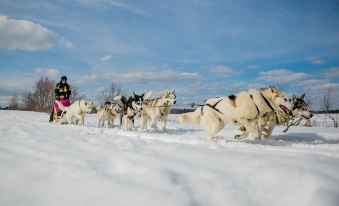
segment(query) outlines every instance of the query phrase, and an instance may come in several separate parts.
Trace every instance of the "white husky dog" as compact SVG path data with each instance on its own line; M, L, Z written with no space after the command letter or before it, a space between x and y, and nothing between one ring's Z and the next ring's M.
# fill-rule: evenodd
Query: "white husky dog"
M80 121L80 125L84 125L85 114L87 113L91 113L93 108L93 103L94 102L81 100L82 101L76 101L68 107L63 106L60 101L56 101L58 100L54 101L56 102L61 110L66 113L63 118L61 122L62 123L76 124L79 120Z
M109 122L107 124L108 127L113 127L114 125L114 121L117 116L120 115L122 109L120 104L116 103L112 103L108 104L105 104L97 107L97 113L98 123L98 127L104 127L104 126L105 121Z
M162 130L164 131L166 130L167 118L171 110L171 106L175 104L176 104L176 99L175 90L172 91L168 91L162 96L158 98L154 99L146 100L144 104L143 110L141 113L141 130L147 130L147 120L151 118L151 127L154 129L158 128L157 127L157 123L155 123L159 120L163 120L163 125Z
M267 113L273 111L281 111L288 114L292 108L292 106L287 97L283 92L273 87L270 87L259 90L252 89L247 92L241 92L235 95L214 98L206 100L204 105L198 108L193 112L186 113L179 116L179 120L184 123L192 122L193 123L198 123L208 132L208 140L210 141L214 140L216 134L223 128L225 124L230 124L237 123L243 126L244 128L243 134L234 136L237 138L246 138L249 134L249 132L256 133L255 136L261 136L262 129L260 128L256 130L258 127L258 119Z
M258 120L258 128L261 128L263 132L262 135L263 138L269 138L271 135L275 126L280 124L292 122L290 126L293 124L293 120L295 120L295 118L303 118L308 120L308 119L312 118L313 114L309 111L306 104L304 100L305 94L304 94L300 97L295 96L294 94L290 100L293 107L291 111L291 114L287 114L283 112L279 111L275 112L270 112L265 115ZM240 130L244 130L244 127L241 127ZM286 130L287 131L289 125ZM259 139L261 138L260 136Z

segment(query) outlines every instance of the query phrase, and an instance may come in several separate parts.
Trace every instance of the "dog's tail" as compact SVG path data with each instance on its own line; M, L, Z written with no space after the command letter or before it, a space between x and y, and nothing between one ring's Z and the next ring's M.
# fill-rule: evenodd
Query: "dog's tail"
M62 104L60 101L56 100L55 101L59 107L62 111L67 111L67 107L66 107L63 105Z
M121 101L122 97L122 95L119 95L115 97L114 100Z
M179 121L182 123L200 123L200 118L202 114L202 107L198 107L194 112L191 112L185 113L179 116Z

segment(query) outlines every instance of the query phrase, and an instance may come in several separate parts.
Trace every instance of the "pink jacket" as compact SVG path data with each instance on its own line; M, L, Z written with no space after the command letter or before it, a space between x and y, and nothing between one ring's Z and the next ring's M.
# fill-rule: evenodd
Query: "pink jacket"
M65 107L69 107L71 104L70 100L68 99L64 99L60 98L60 100L61 104L65 106ZM60 109L58 105L57 106L56 102L54 102L54 108L58 111L60 111Z

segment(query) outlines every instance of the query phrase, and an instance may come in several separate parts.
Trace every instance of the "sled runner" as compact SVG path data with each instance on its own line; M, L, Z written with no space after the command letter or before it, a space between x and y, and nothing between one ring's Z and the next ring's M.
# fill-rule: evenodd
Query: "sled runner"
M58 121L58 113L55 108L54 106L53 109L54 111L53 115L54 113L53 118L53 122L57 123Z

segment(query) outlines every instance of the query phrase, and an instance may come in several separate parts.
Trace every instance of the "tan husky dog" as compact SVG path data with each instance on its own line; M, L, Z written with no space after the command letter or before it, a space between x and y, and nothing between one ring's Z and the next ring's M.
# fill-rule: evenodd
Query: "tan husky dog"
M193 112L186 113L179 116L179 121L186 123L200 123L201 127L207 131L209 141L213 141L217 133L222 129L223 129L225 124L231 124L238 123L244 127L243 134L237 135L234 137L238 139L246 138L250 132L256 134L254 135L260 137L263 129L258 127L258 119L262 117L267 113L273 111L280 111L288 114L292 108L292 104L284 93L275 87L269 87L258 90L254 89L247 91L241 92L235 95L214 98L206 100L204 105L198 108Z
M155 123L159 120L163 121L163 125L162 130L166 130L167 119L169 114L171 110L171 106L175 104L176 104L176 99L175 90L171 91L168 91L161 97L154 99L147 100L145 101L143 110L141 114L141 130L145 131L146 129L147 131L147 120L150 119L151 121L151 126L153 129L157 129L157 123Z

